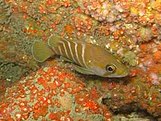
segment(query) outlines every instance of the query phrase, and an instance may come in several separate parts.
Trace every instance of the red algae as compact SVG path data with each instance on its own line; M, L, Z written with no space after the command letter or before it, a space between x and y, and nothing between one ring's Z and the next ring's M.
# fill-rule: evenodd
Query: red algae
M60 120L69 121L75 121L69 116L68 116L70 111L66 111L68 112L64 112L50 113L49 115L49 119L56 121L62 121Z
M157 51L152 55L154 56L154 60L156 63L160 62L161 64L161 51Z
M48 111L47 109L49 109L45 106L38 106L38 109L33 110L33 118L37 120L40 116L45 117L47 115Z
M89 100L85 102L84 105L86 107L93 111L95 111L99 109L98 104L93 101Z
M41 116L45 120L56 120L56 121L60 120L73 121L78 117L83 120L90 120L91 116L100 115L102 116L102 119L109 120L110 120L110 116L108 117L106 115L111 115L107 109L106 111L101 103L100 105L97 101L99 98L99 92L95 89L93 87L91 91L87 90L86 89L84 84L77 78L73 75L63 71L59 72L59 67L44 67L36 72L36 73L32 78L28 77L27 77L22 80L16 85L14 87L8 88L4 97L5 99L4 100L0 102L0 109L1 119L4 120L29 120L32 118L35 120L40 120ZM81 114L82 112L82 117L78 116L80 112ZM51 77L47 80L46 81L46 77ZM7 114L6 111L10 111ZM92 97L94 96L95 98ZM76 106L77 108L74 107ZM93 121L95 120L94 118Z
M69 35L72 35L70 34L74 33L74 27L71 25L66 25L64 28L65 32Z

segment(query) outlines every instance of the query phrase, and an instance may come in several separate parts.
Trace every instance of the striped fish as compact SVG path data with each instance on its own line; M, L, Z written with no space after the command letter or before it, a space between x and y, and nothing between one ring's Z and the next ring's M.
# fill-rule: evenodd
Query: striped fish
M124 65L115 57L110 53L103 48L102 48L99 46L88 43L83 42L79 41L67 40L62 38L58 36L51 36L48 40L47 44L41 41L37 42L39 41L34 42L32 49L32 53L35 60L39 62L43 62L49 58L54 55L59 55L63 57L64 57L65 60L73 63L74 67L75 70L80 73L85 74L91 75L95 75L103 77L123 77L127 76L129 72L125 65Z

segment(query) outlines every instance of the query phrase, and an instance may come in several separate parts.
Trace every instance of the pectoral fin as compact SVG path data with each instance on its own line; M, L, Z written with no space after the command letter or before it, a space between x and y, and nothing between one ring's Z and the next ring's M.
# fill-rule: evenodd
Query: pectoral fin
M54 55L54 52L49 48L45 42L41 41L35 41L32 47L32 54L35 60L39 62L43 62L49 58L50 57Z
M63 56L60 56L60 60L72 63L73 61Z
M93 75L94 73L90 70L83 67L77 65L73 65L75 70L80 73L89 75Z

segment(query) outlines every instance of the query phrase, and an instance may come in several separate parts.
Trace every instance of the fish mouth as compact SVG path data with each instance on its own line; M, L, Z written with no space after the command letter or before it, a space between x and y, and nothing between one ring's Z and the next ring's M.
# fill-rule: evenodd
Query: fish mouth
M104 75L104 77L111 78L121 78L126 77L130 74L129 73L126 73L122 74L114 74L108 75Z

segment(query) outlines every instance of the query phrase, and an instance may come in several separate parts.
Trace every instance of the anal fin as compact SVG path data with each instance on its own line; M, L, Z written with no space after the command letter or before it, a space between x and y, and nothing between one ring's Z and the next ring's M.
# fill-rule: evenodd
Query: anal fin
M73 61L63 56L60 56L60 60L68 62L73 63Z
M74 69L78 72L82 74L93 75L95 74L90 70L80 66L76 65L73 64Z

